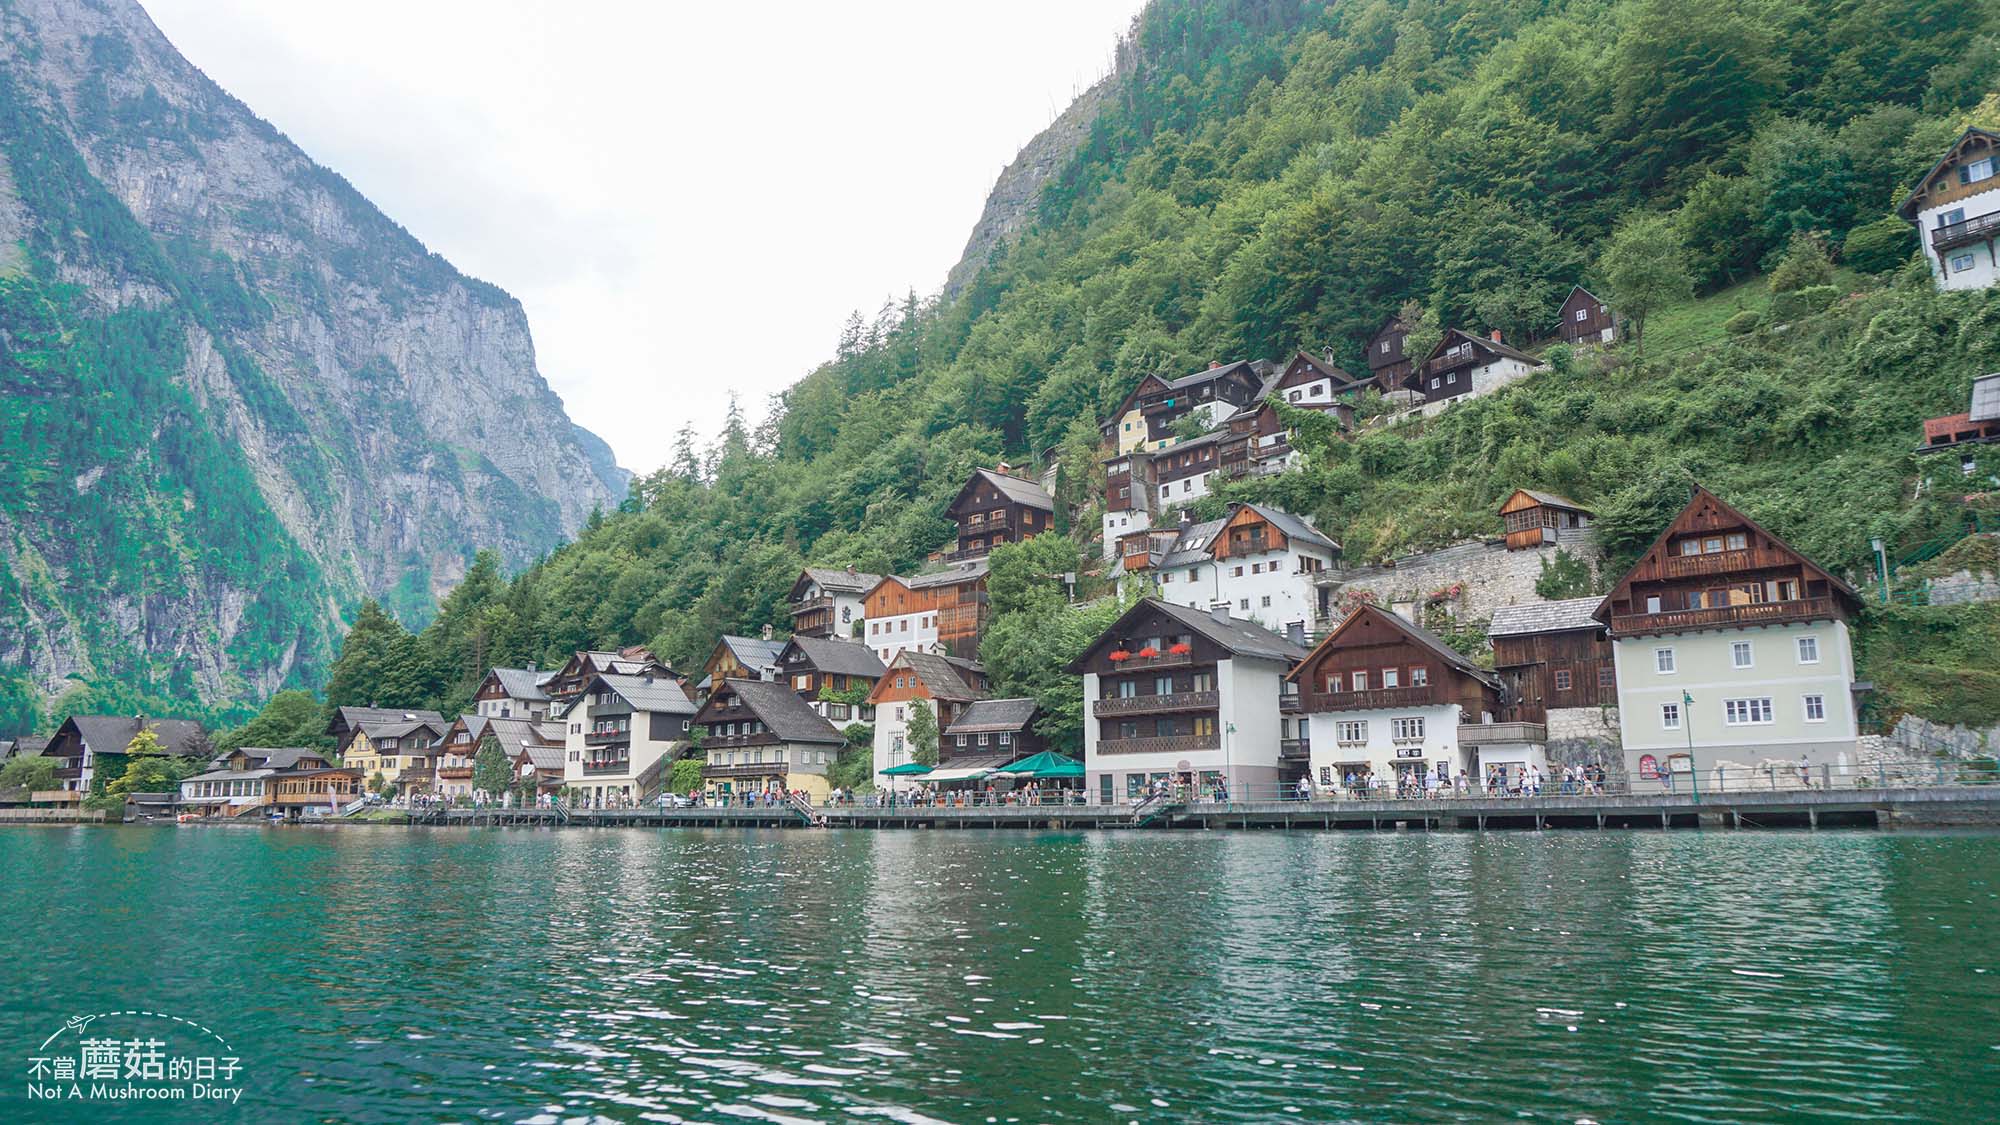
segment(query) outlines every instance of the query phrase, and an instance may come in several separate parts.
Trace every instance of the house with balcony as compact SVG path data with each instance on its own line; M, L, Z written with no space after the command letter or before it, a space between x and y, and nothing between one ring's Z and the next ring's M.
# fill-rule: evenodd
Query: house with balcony
M768 625L761 637L722 635L704 666L704 677L697 687L697 695L704 694L713 685L725 679L775 679L777 675L777 657L786 642L772 639Z
M698 709L676 677L598 673L570 698L557 715L564 724L565 759L563 785L580 802L589 807L627 807L651 798L664 786L671 760L691 739L691 723Z
M351 743L354 732L364 723L388 723L398 721L425 721L439 724L441 730L445 721L441 713L431 710L349 706L335 708L325 732L337 748L345 748Z
M1926 453L1975 444L2000 443L2000 372L1974 378L1971 389L1968 410L1963 413L1928 419L1923 423L1924 440L1917 452ZM1967 476L1977 469L1971 450L1961 450L1961 466Z
M1225 423L1226 432L1218 441L1216 473L1220 479L1281 473L1302 463L1304 457L1295 447L1292 432L1280 418L1276 408L1266 401L1245 408ZM1343 431L1351 431L1354 417L1353 407L1343 400L1314 409L1338 422Z
M1174 437L1176 424L1183 416L1195 415L1204 433L1219 428L1232 413L1261 399L1271 366L1267 361L1214 362L1207 370L1172 381L1139 397L1139 409L1146 423L1148 444L1153 451L1185 445Z
M1849 623L1862 604L1853 588L1699 485L1684 508L1595 609L1593 617L1608 629L1612 644L1627 775L1638 783L1718 768L1753 767L1770 760L1847 768L1856 762L1858 723Z
M278 814L293 819L306 815L308 810L330 813L355 800L362 792L362 770L334 766L326 756L306 748L262 748L244 747L215 759L206 771L181 781L177 804L182 813L205 817L230 817Z
M1609 344L1620 338L1622 331L1622 320L1611 307L1582 286L1577 284L1569 293L1559 311L1558 337L1564 342L1573 346Z
M1175 444L1170 449L1154 454L1152 462L1155 492L1152 507L1156 513L1206 497L1220 478L1218 474L1220 445L1229 436L1227 429L1213 431Z
M1271 387L1268 397L1275 397L1296 408L1318 410L1335 410L1346 407L1347 421L1351 427L1353 398L1372 384L1372 379L1355 377L1334 363L1330 356L1322 358L1300 350L1287 364Z
M1307 650L1278 634L1220 610L1202 611L1148 596L1128 610L1067 668L1084 679L1086 786L1105 803L1138 801L1153 780L1170 781L1210 794L1224 781L1233 795L1271 794L1301 771L1305 762L1282 758L1281 694L1285 675Z
M490 718L517 718L540 721L547 719L552 702L545 688L546 684L555 677L557 673L538 671L532 664L524 669L492 668L475 693L475 713Z
M865 701L887 669L871 648L859 642L796 635L789 640L777 658L780 682L788 684L811 708L839 729L851 723L872 721L874 712Z
M532 719L511 717L497 718L474 714L460 716L448 730L436 749L432 793L446 800L469 800L477 795L472 781L477 755L489 734L512 763L529 746L546 747L555 753L555 761L560 762L564 742L544 728L551 725L561 730L562 723L546 724Z
M1364 603L1352 612L1291 671L1289 679L1298 685L1298 709L1310 722L1309 757L1313 784L1324 788L1373 779L1390 788L1405 780L1421 785L1428 776L1451 781L1460 771L1481 778L1496 765L1512 770L1542 762L1526 731L1497 722L1502 701L1500 680L1433 634L1391 612Z
M995 469L976 469L945 512L957 525L956 547L946 555L949 562L984 558L997 544L1024 541L1053 528L1054 499L1039 483L1011 475L1010 467L1003 462Z
M1519 488L1501 505L1500 514L1504 525L1507 550L1522 550L1585 540L1595 517L1593 512L1574 501L1556 494Z
M845 744L845 737L786 684L748 680L726 680L717 686L694 719L705 731L702 739L704 785L720 800L750 792L804 792L817 803L831 793L827 775Z
M1041 713L1034 698L979 699L966 707L946 726L941 724L939 771L974 769L1005 765L1047 749L1046 743L1033 729ZM952 780L947 776L938 780Z
M433 783L436 749L450 725L440 718L411 718L396 712L393 718L363 720L353 731L349 741L342 749L342 765L360 770L370 785L379 776L385 787L393 787L404 793L429 791Z
M987 618L989 600L986 590L987 562L981 557L910 577L886 576L866 598L867 628L865 642L885 666L902 650L948 654L974 660Z
M882 575L860 572L853 568L809 568L804 570L794 584L789 596L793 635L859 640L864 634L866 594L881 581Z
M1449 329L1411 377L1407 385L1422 395L1425 402L1439 402L1461 397L1483 394L1520 379L1541 365L1540 360L1505 343L1498 329L1483 337L1457 329Z
M874 774L913 760L908 742L909 710L919 700L930 709L941 731L956 719L965 707L988 692L988 680L983 667L976 663L942 655L905 650L896 654L867 700L874 713L873 742Z
M1126 537L1119 543L1120 571L1150 577L1161 600L1205 611L1219 608L1284 634L1298 644L1322 626L1313 576L1337 563L1341 547L1296 515L1265 505L1234 502L1219 521L1184 521L1177 530L1160 528Z
M1406 387L1414 371L1416 358L1405 355L1404 345L1408 335L1408 328L1397 315L1392 315L1386 318L1364 346L1370 381L1384 395Z
M1971 127L1959 136L1900 204L1897 213L1916 227L1922 250L1938 289L1981 289L2000 280L2000 193L2000 133Z
M58 789L81 796L90 792L99 775L114 776L123 775L129 744L144 730L152 732L166 755L184 758L208 758L212 749L205 727L198 721L137 716L88 715L67 717L45 745L41 755L55 760Z
M576 651L560 670L542 686L553 702L567 702L586 687L593 678L600 674L681 679L679 675L656 658L650 650L642 646L631 646L617 651L585 650Z
M1152 447L1145 415L1140 407L1141 400L1168 392L1168 382L1158 375L1148 374L1140 379L1119 404L1106 416L1108 420L1100 425L1100 432L1104 445L1121 454L1147 450Z
M1133 450L1103 460L1106 483L1100 530L1105 562L1116 560L1116 542L1124 535L1144 530L1151 526L1158 486L1154 471L1154 454Z

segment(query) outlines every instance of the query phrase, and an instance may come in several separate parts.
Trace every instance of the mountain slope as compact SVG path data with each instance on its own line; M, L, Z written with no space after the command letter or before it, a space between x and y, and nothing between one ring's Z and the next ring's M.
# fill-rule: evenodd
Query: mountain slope
M186 704L255 700L290 680L315 680L331 652L341 611L368 593L423 614L484 546L519 566L540 555L623 496L625 479L601 441L573 425L538 372L523 311L505 292L463 276L181 58L132 0L4 0L0 7L0 436L9 453L0 511L0 671L48 693L73 676Z

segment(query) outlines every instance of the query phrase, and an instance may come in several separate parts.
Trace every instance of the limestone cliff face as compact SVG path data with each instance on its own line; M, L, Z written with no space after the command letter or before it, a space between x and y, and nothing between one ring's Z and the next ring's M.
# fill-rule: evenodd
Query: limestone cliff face
M538 371L524 311L507 293L461 274L183 59L132 0L0 0L0 282L60 296L68 319L108 325L143 316L149 344L177 368L162 395L186 395L194 409L159 407L154 434L205 427L197 439L227 451L255 485L248 520L275 520L273 552L301 556L285 569L288 608L304 615L290 644L272 624L268 590L234 588L250 568L204 554L171 499L116 485L135 458L149 464L147 482L186 469L186 458L155 465L159 442L101 449L106 464L64 463L59 468L174 544L171 565L148 565L144 581L95 576L95 598L51 505L0 497L0 668L55 692L65 676L138 676L162 690L212 701L256 696L328 655L337 608L368 592L413 611L457 581L476 548L495 547L513 565L533 559L622 498L627 479L602 441L573 424ZM25 356L35 332L0 303L0 341ZM0 393L27 396L37 383L24 362ZM255 619L261 640L246 646L235 618ZM89 462L92 453L70 449L65 462Z
M948 299L955 296L973 280L998 241L1015 236L1032 223L1042 187L1070 161L1087 138L1099 112L1116 79L1115 74L1101 80L1076 99L1050 126L1031 140L1002 172L991 190L959 262L949 272L943 294Z

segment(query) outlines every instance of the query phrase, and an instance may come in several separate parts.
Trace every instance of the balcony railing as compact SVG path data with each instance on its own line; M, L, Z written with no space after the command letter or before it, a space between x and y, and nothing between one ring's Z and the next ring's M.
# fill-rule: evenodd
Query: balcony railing
M601 745L630 742L631 733L628 729L621 731L586 731L585 736L586 745Z
M1622 636L1685 631L1706 628L1801 622L1837 618L1838 610L1833 598L1822 597L1620 616L1612 618L1612 634Z
M582 766L582 773L586 776L621 775L631 772L631 763L628 758L608 761L592 762L584 762Z
M1098 753L1107 755L1151 753L1182 753L1220 749L1219 735L1207 734L1166 736L1122 739L1101 739L1097 747Z
M788 771L787 764L780 762L726 765L704 765L702 772L704 778L713 779L719 778L723 779L747 777L785 776Z
M1544 724L1520 722L1501 722L1482 724L1461 724L1458 728L1458 742L1464 746L1471 746L1526 742L1531 743L1542 743L1547 741Z
M1115 662L1120 671L1128 672L1146 669L1189 665L1195 661L1192 653L1180 654L1164 651L1153 657L1142 657L1137 654L1137 650L1131 650L1133 655L1121 662Z
M1301 696L1296 693L1280 695L1279 706L1281 713L1294 714L1300 711L1302 706Z
M773 744L777 741L776 736L769 731L750 734L724 735L708 735L703 738L702 743L703 747L734 748Z
M1093 714L1100 717L1199 710L1216 710L1219 706L1219 693L1215 691L1189 691L1105 698L1094 701Z
M472 767L468 766L438 767L435 772L436 776L441 779L456 780L466 780L471 778L473 771Z
M1356 691L1312 693L1305 709L1312 712L1355 711L1425 706L1440 702L1430 685L1416 685L1391 688L1379 688Z
M1477 353L1470 348L1458 355L1445 355L1424 363L1424 375L1439 374L1462 367L1471 365L1477 360Z
M834 599L829 595L805 599L793 605L791 612L794 617L811 612L832 609L834 605Z
M1930 237L1933 248L1940 251L1963 245L1990 240L2000 236L2000 212L1998 212L1931 229Z
M1295 761L1307 759L1310 755L1309 740L1293 739L1280 740L1280 760Z
M1666 557L1659 569L1660 574L1667 578L1691 577L1785 567L1797 567L1797 559L1782 552L1765 549L1739 549L1699 555L1671 555Z

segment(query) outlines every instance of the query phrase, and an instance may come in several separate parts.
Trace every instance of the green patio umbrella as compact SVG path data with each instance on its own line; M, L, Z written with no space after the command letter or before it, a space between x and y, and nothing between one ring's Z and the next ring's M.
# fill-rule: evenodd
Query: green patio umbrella
M917 762L907 762L879 771L882 776L907 776L929 774L934 768Z
M1052 751L1044 751L1001 767L994 773L1015 776L1025 776L1042 779L1076 778L1085 776L1085 769L1082 763Z

